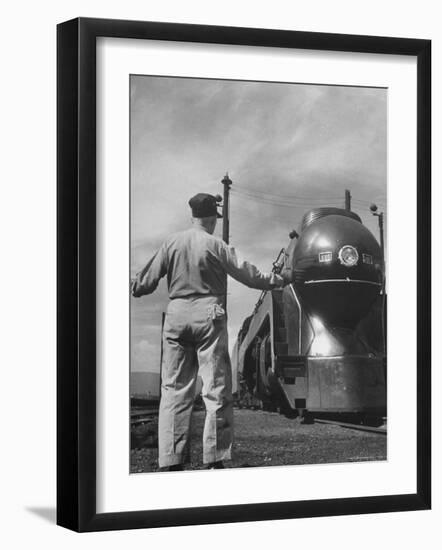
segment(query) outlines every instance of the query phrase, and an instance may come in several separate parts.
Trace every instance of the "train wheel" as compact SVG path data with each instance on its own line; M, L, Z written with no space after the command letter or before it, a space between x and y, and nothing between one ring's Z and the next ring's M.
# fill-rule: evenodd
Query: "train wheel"
M271 348L270 333L267 333L262 339L260 343L259 350L259 372L260 382L259 386L262 392L263 391L265 395L270 396L270 384L268 376L272 364L271 353Z
M311 412L304 410L302 420L302 424L314 424L314 417Z
M296 409L292 409L292 408L285 404L278 408L278 412L282 415L289 419L293 419L297 417L298 416L298 412Z

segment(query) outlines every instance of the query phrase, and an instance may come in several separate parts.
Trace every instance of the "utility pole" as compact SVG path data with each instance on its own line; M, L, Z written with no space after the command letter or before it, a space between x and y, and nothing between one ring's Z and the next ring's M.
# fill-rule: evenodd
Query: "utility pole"
M223 200L223 239L228 245L229 241L229 197L230 189L232 182L229 177L227 172L221 183L222 183L224 187Z
M232 182L229 177L227 173L224 177L221 182L224 187L222 215L223 213L223 240L229 245L229 229L230 231L229 222L229 199L230 189ZM227 305L227 273L225 276L225 283L226 293L224 297L224 301L223 306L226 311Z
M162 312L161 328L160 351L160 367L159 388L159 395L161 396L162 373L163 357L163 336L165 319L166 313Z
M349 190L347 188L345 191L345 210L350 211L351 209L351 195Z
M385 264L384 249L384 214L383 212L377 213L378 208L376 204L372 204L370 207L370 210L374 216L378 217L378 222L380 237L380 245L382 257L382 260Z
M385 261L384 256L384 214L382 211L378 216L378 220L380 235L380 243L383 261Z
M372 214L378 218L378 222L380 238L380 244L382 260L382 270L383 274L382 289L383 300L382 304L383 310L382 314L383 328L383 332L384 350L386 350L387 344L387 333L386 310L386 286L385 288L386 280L386 268L385 264L384 241L384 212L378 212L378 207L374 203L370 205L370 210Z

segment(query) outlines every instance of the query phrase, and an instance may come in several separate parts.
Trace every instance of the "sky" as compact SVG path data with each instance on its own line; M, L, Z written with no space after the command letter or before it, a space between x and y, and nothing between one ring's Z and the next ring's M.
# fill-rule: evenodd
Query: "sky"
M221 180L227 172L233 183L230 199L230 243L247 259L264 271L269 271L280 249L288 244L290 230L298 228L303 214L311 208L321 206L343 206L345 189L350 189L353 208L379 241L378 219L369 212L370 202L386 213L387 177L387 89L381 89L305 84L233 81L131 75L130 85L131 165L131 276L135 275L145 264L169 234L189 228L191 215L187 200L198 192L223 194ZM131 300L131 371L160 372L161 316L167 305L167 285L163 279L154 294ZM228 279L228 328L231 348L244 318L251 313L261 293ZM221 236L222 226L220 222L214 234Z

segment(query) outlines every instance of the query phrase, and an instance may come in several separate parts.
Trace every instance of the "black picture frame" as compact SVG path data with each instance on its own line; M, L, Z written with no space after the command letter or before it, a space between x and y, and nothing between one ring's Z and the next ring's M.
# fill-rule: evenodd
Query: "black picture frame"
M430 509L431 503L431 332L430 328L431 306L430 284L431 270L431 40L366 36L149 22L80 18L57 25L58 58L57 62L58 214L57 309L58 323L57 346L57 524L79 532L169 526L402 511ZM267 503L109 513L96 513L96 239L96 37L108 37L286 48L415 56L417 60L417 341L417 493L353 498Z

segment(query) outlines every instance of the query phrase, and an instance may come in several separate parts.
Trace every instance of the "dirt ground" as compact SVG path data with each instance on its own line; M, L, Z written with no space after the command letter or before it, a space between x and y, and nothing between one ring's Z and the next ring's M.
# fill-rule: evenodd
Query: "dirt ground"
M234 409L235 439L232 461L225 467L247 467L308 464L386 460L387 448L387 436L380 434L358 431L333 425L316 424L302 424L299 420L288 419L276 413ZM131 473L158 471L157 432L157 417L151 423L137 428L132 435L131 466ZM186 469L202 469L202 436L204 417L204 411L195 411L193 415L191 446L191 464L186 465Z

